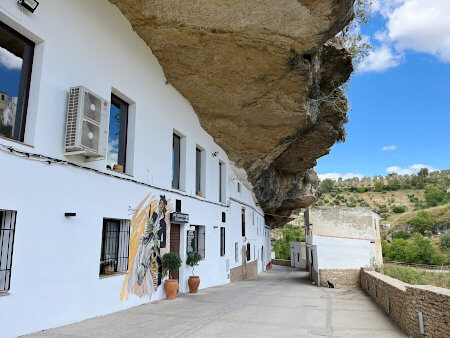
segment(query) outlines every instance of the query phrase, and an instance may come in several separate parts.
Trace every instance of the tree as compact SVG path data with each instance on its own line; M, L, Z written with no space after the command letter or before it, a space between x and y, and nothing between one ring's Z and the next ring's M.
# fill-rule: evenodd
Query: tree
M325 179L320 183L320 187L322 190L322 192L327 193L331 192L333 190L335 183L332 179Z
M430 239L426 238L421 235L416 233L414 236L413 241L408 250L407 254L407 258L408 262L415 263L428 264L437 265L441 265L445 262L445 258L435 245L431 243Z
M411 238L411 234L408 232L404 230L400 230L396 232L392 235L393 240L394 239L396 239L401 238L405 240Z
M274 244L275 255L277 259L283 259L290 260L290 242L305 242L305 236L300 227L291 224L287 224L283 226L282 234L282 238L278 239Z
M406 211L406 206L402 205L397 205L399 206L393 206L392 211L395 213L402 213Z
M438 205L446 202L446 192L439 189L433 184L428 184L425 188L425 199L426 201L429 206L436 206Z
M432 230L432 229L436 223L435 219L427 212L425 211L420 211L416 216L408 220L409 223L413 226L415 230L423 234L426 230Z
M449 250L450 248L450 231L447 231L447 232L441 235L440 238L440 244L443 249Z
M409 244L405 239L399 238L398 239L394 239L389 247L388 254L388 258L399 261L406 261L407 256L408 252Z
M418 171L418 176L423 177L427 177L429 173L427 168L421 168L419 172Z

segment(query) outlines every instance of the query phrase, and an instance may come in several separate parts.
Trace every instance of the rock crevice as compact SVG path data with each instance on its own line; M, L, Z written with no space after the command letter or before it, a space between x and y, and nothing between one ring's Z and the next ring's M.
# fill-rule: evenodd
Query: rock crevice
M353 0L192 0L188 2L179 0L109 0L117 5L130 22L135 30L152 49L162 66L168 81L190 101L203 127L227 153L234 165L245 170L258 202L266 213L266 223L275 226L285 224L293 210L311 205L320 195L317 176L312 169L316 163L316 159L327 154L332 145L345 137L343 125L346 121L347 100L338 87L347 80L353 70L351 56L335 35L345 27L353 17Z

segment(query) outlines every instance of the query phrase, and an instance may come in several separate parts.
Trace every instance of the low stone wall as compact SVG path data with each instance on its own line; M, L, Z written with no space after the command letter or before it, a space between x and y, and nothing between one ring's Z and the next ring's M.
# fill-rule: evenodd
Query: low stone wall
M234 268L230 269L230 282L240 281L246 279L256 277L258 276L258 269L257 271L258 264L258 260L254 260L256 261L248 262L246 265L246 277L244 276L245 274L242 265Z
M448 289L431 286L414 286L374 271L361 269L361 286L369 295L403 330L407 334L413 337L443 337L448 336L450 319L450 290ZM423 322L424 334L420 331L419 313L423 313Z
M291 262L290 260L276 259L272 259L272 264L274 265L289 266L289 267L291 266Z
M350 285L359 286L360 284L360 269L319 269L320 284L318 285L324 286L328 286L326 281L330 281L333 285L338 286Z

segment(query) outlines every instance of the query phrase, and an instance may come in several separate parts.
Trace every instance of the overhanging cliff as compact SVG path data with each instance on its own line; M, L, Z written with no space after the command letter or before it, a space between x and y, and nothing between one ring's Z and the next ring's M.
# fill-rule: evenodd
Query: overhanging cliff
M293 210L308 206L320 196L317 176L313 170L317 158L327 154L334 143L345 136L343 125L346 121L347 100L337 87L347 80L353 70L351 56L334 36L346 26L353 17L353 0L161 0L109 0L117 5L131 23L134 29L152 49L162 66L169 82L190 101L203 127L225 151L236 167L244 169L260 205L266 213L266 223L275 226L285 224Z

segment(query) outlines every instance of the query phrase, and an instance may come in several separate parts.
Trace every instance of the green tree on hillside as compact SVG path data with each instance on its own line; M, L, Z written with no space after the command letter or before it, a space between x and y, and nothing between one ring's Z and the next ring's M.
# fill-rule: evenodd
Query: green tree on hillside
M433 184L428 184L430 185L425 186L425 199L428 205L431 206L436 206L438 205L446 202L446 192L439 189Z
M413 241L407 251L407 261L409 262L425 264L440 265L444 264L445 258L438 248L432 244L430 239L424 237L417 233L414 236Z
M429 173L427 168L421 168L419 172L418 171L418 176L423 177L427 177Z
M325 179L320 183L320 187L323 193L328 193L332 191L335 185L335 181L334 181L331 179Z
M290 242L304 242L306 237L299 226L295 226L291 224L285 224L282 230L282 237L276 241L274 245L275 257L278 259L283 259L290 260Z
M427 212L425 211L420 211L416 216L408 220L409 223L413 226L416 231L422 233L423 235L426 230L432 230L436 223L435 219Z

